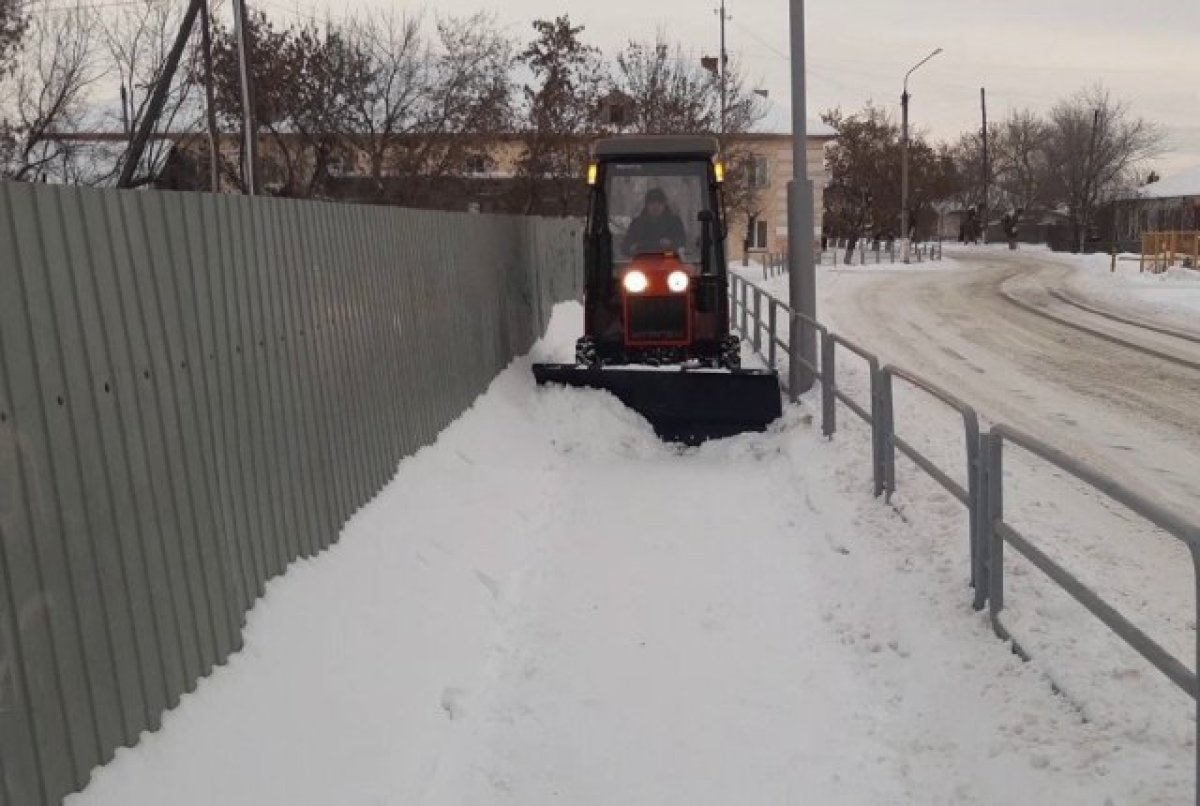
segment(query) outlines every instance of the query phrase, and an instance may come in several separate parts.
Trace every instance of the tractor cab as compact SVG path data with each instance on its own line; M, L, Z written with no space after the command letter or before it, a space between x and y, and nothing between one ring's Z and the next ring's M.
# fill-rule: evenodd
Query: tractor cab
M661 438L692 444L765 428L782 414L779 380L773 369L740 369L740 340L730 332L725 246L726 226L722 189L724 174L715 137L638 136L602 139L595 143L588 168L589 208L584 237L584 334L577 340L574 364L534 364L536 382L606 390L645 417Z
M737 367L739 355L736 339L729 336L725 252L726 229L722 191L723 170L715 137L628 137L599 140L594 146L588 172L590 199L585 238L585 336L579 340L577 358L584 364L673 363L696 362L711 366Z

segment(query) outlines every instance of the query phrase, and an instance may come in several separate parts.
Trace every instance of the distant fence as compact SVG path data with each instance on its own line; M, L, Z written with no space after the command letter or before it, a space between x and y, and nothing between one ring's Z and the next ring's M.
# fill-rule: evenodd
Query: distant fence
M296 558L315 554L335 541L344 522L388 482L400 459L433 440L546 325L553 303L580 295L579 223L208 195L102 191L0 183L0 806L51 804L86 784L91 770L159 724L162 713L240 646L244 616L270 580Z

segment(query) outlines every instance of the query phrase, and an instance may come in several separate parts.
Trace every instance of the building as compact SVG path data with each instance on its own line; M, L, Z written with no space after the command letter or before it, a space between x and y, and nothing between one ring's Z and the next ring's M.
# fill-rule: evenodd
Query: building
M1136 189L1136 191L1114 201L1110 212L1100 215L1101 226L1111 221L1113 238L1127 249L1135 250L1144 232L1167 231L1200 231L1200 165Z
M359 202L427 206L439 209L484 212L528 212L545 215L582 215L586 209L586 190L581 169L578 180L539 180L539 206L523 210L516 176L525 141L518 134L455 141L455 146L468 150L457 162L461 167L421 186L421 169L371 171L371 158L346 138L337 138L340 144L324 157L324 176L314 196ZM726 150L742 161L750 191L745 204L730 212L728 252L732 260L741 260L748 249L751 255L782 252L788 248L787 189L793 166L791 133L756 132L727 137ZM179 137L158 186L171 189L207 189L207 140L201 136ZM823 123L809 122L807 171L814 188L814 240L818 240L828 174L824 150L837 134ZM284 165L298 161L282 159L289 137L274 135L260 138L261 181L267 192L280 192L286 184ZM235 136L225 135L220 146L224 160L235 165L240 144ZM229 176L222 180L222 191L233 191L237 187ZM398 139L397 154L412 146Z

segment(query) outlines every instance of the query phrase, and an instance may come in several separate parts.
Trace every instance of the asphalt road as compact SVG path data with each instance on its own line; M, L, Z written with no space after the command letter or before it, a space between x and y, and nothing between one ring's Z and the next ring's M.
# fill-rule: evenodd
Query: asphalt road
M958 251L959 268L947 270L870 271L847 269L826 274L822 289L822 318L881 357L916 371L954 391L977 408L984 419L1006 422L1059 446L1186 513L1200 516L1200 343L1149 330L1073 306L1055 293L1090 304L1069 286L1073 268L1032 252ZM1112 312L1134 319L1145 318L1143 311L1132 308Z

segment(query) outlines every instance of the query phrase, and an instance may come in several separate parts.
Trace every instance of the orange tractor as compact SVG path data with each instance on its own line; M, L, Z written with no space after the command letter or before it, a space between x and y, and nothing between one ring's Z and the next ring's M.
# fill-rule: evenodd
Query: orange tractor
M781 414L779 379L773 370L742 370L739 338L731 333L725 244L727 233L722 188L724 173L715 137L636 136L603 139L595 142L588 170L589 210L585 233L584 334L577 340L575 364L536 364L533 369L538 384L554 383L607 390L647 418L661 438L691 444L748 431L761 431Z

